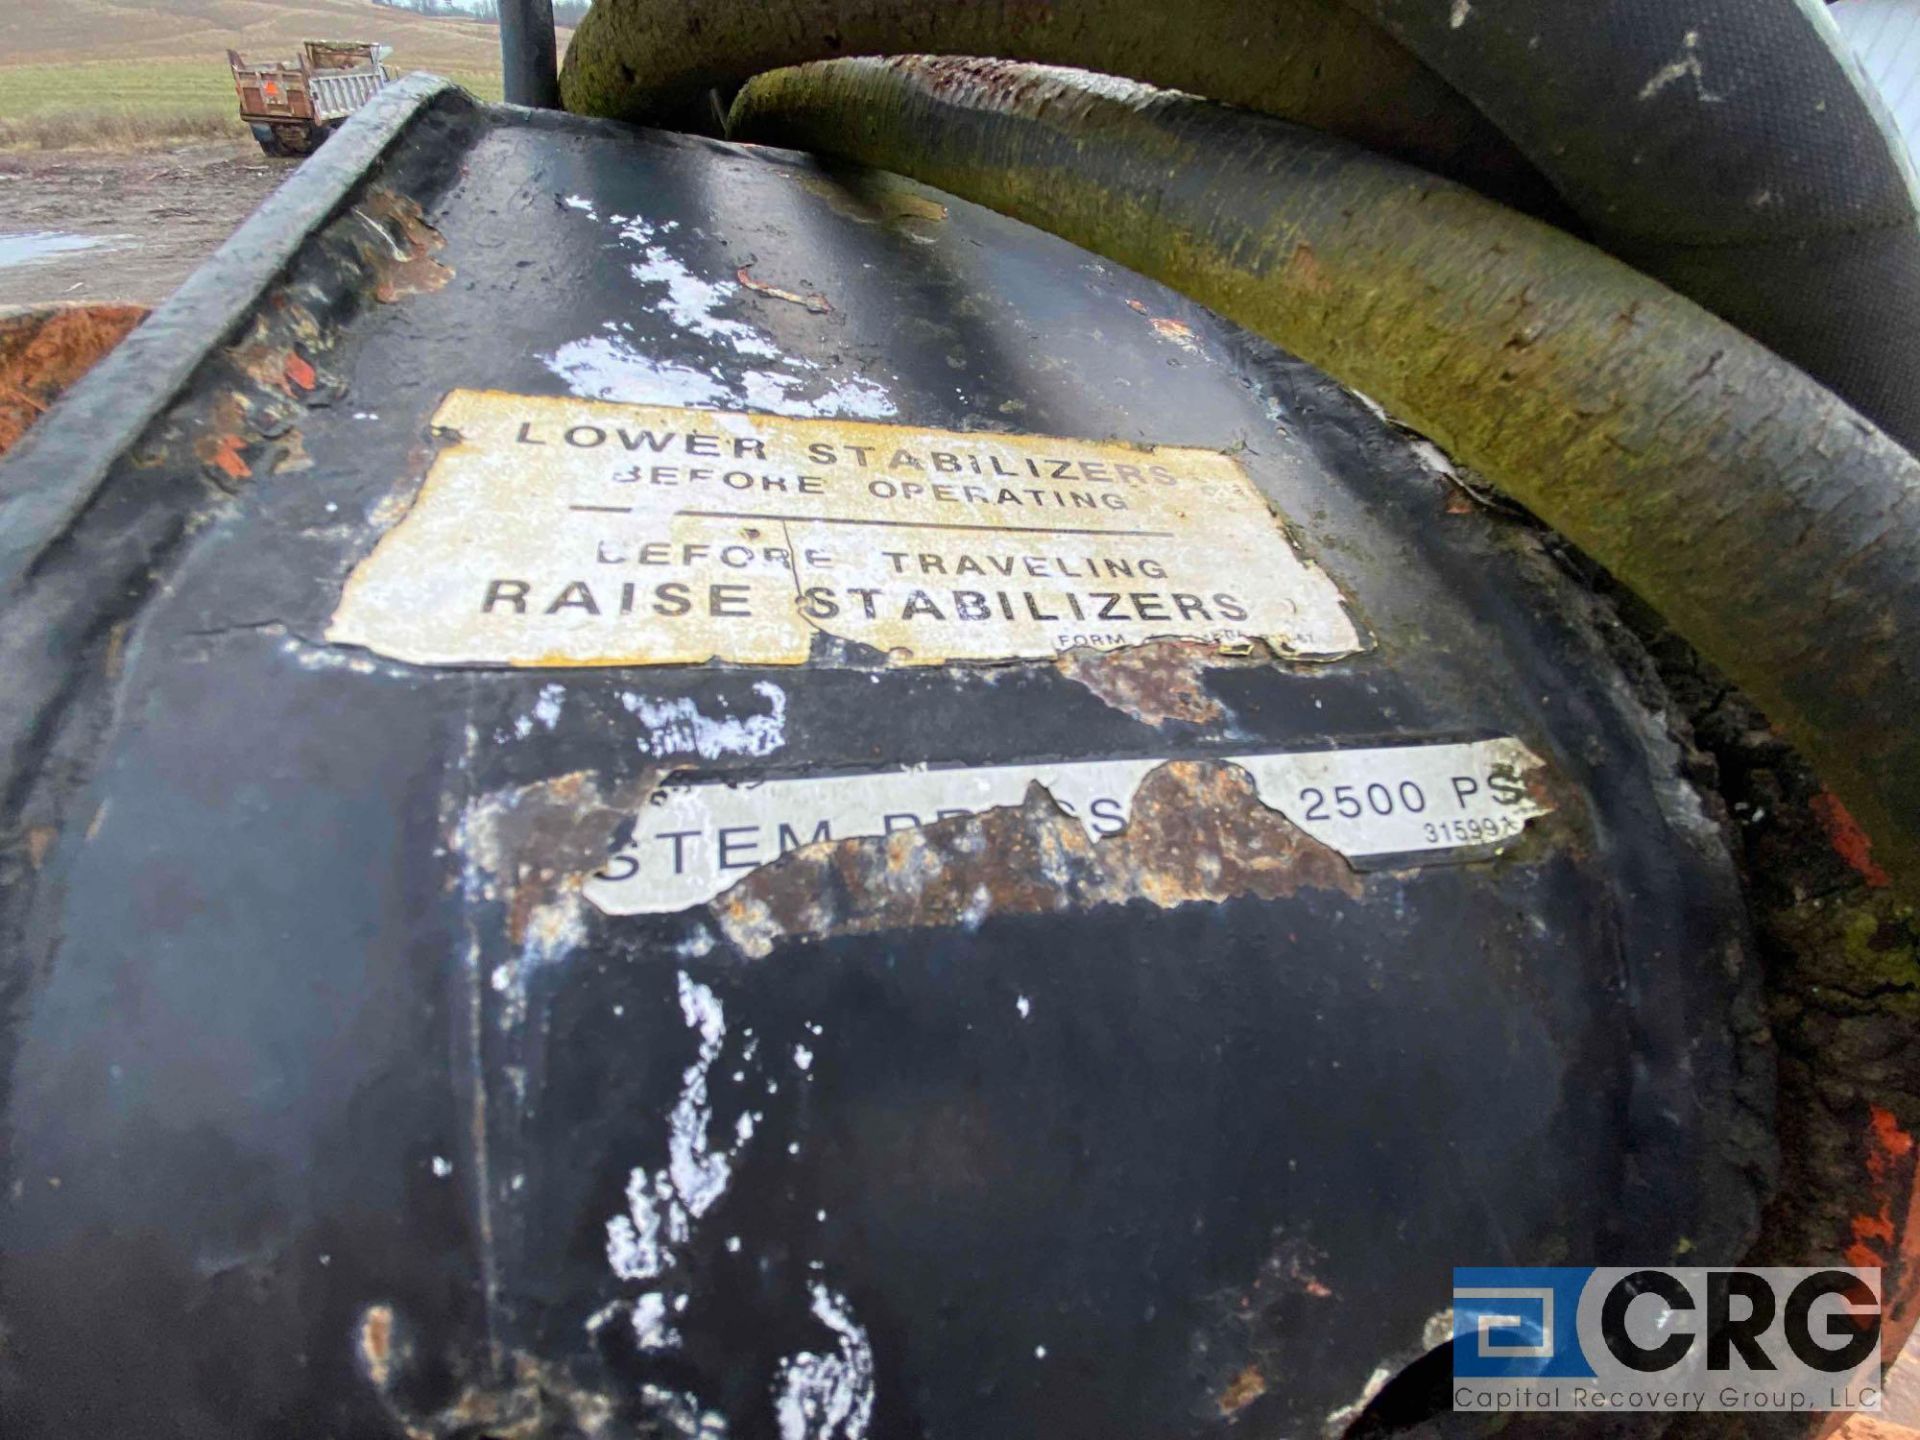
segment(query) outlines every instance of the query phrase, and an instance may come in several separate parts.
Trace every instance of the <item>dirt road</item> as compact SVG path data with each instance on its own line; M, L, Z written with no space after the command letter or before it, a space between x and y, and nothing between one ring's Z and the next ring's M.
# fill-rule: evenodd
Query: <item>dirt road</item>
M66 300L126 300L153 304L166 297L296 167L297 161L268 159L250 142L221 141L150 152L28 151L0 153L0 307Z

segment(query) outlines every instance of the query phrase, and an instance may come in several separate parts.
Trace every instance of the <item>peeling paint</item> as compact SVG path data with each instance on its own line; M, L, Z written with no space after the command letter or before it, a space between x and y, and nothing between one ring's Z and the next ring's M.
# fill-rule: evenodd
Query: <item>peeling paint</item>
M455 271L434 257L445 247L444 237L426 220L419 204L411 197L377 188L367 193L350 214L359 227L350 233L364 263L373 273L375 298L389 304L411 295L435 292L447 286Z
M1104 703L1148 725L1161 726L1172 720L1208 726L1225 718L1224 706L1205 687L1203 671L1214 668L1270 663L1270 656L1247 657L1232 653L1232 648L1201 641L1156 641L1119 650L1099 650L1080 646L1062 653L1055 662L1060 673L1100 698Z
M1267 1384L1258 1366L1250 1364L1241 1371L1217 1400L1217 1407L1222 1417L1231 1417L1257 1400L1267 1392Z

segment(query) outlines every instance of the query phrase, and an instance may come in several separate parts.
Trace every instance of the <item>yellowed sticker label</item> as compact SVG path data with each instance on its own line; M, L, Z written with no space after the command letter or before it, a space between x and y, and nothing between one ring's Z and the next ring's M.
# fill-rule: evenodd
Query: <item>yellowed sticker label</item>
M1362 641L1329 577L1299 556L1239 463L1218 452L898 426L454 391L434 419L460 438L438 456L413 507L351 574L326 638L410 662L562 666L702 663L803 664L817 633L880 649L905 664L1049 657L1073 647L1115 648L1163 638L1265 642L1283 656L1324 659L1356 652Z

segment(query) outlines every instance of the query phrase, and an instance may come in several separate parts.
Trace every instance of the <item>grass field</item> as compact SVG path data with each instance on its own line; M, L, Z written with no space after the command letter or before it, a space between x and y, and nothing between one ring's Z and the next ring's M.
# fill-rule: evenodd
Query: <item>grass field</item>
M401 72L420 68L447 76L484 98L499 99L497 30L476 23L432 19L356 0L8 0L0 0L0 148L146 148L195 138L245 137L225 56L228 47L259 58L292 57L303 38L363 39L393 45L388 63Z
M116 61L0 66L0 147L59 148L133 148L191 138L244 137L247 133L239 118L231 72L223 60L208 62L184 60ZM499 99L501 86L497 70L444 70L438 70L482 98Z

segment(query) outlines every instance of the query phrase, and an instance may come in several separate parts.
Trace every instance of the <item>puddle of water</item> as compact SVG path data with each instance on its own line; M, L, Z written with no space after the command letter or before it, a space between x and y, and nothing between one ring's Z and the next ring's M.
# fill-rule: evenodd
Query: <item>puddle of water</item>
M0 233L0 269L42 262L75 252L100 248L119 249L130 237L123 235L87 235L63 232L37 231L20 233Z

